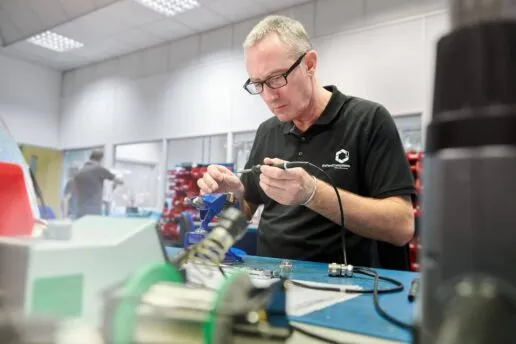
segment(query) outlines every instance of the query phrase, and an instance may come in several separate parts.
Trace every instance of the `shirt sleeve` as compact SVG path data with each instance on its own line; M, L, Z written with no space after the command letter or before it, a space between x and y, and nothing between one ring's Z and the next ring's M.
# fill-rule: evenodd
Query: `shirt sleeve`
M115 179L116 177L114 174L104 167L103 166L99 166L98 172L101 179L102 180L106 180L106 179L111 181Z
M376 110L372 118L371 125L368 131L367 145L367 149L364 162L365 166L364 170L366 185L370 197L378 198L382 198L405 195L410 196L415 193L414 182L412 174L401 140L400 136L393 119L390 114L384 107L380 106Z

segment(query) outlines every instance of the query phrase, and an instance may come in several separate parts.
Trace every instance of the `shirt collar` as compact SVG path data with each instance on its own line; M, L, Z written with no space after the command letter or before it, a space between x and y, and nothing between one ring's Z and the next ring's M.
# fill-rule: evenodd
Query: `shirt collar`
M327 105L319 117L314 124L322 126L332 124L337 117L339 113L341 108L346 101L347 97L336 88L338 87L331 85L327 86L324 86L324 88L332 93L329 101ZM295 125L292 121L283 123L283 134L295 133L296 129Z

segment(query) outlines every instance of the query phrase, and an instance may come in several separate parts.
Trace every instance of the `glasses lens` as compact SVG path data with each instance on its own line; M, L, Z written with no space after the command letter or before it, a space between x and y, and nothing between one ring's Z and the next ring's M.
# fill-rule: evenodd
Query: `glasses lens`
M274 89L282 87L286 85L287 83L287 82L286 78L282 75L277 75L279 76L274 76L270 78L266 81L267 86Z
M262 90L262 85L258 83L247 83L245 87L249 93L254 94L259 94Z

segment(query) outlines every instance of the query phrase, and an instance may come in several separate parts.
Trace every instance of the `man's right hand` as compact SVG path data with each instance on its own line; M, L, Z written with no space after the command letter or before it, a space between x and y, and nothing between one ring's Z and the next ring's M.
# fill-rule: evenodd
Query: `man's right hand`
M244 187L239 178L232 173L228 168L220 165L210 165L207 169L202 178L198 179L197 184L200 188L201 194L212 193L223 193L230 192L234 193L237 198L241 200L243 197L244 191Z

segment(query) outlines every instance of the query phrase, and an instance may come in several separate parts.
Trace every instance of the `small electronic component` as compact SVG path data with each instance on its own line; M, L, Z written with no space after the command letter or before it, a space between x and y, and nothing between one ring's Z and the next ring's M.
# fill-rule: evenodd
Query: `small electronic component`
M409 302L414 302L417 296L419 289L419 278L417 278L412 281L411 286L409 290L408 298Z
M293 269L293 265L291 261L289 260L282 260L280 263L280 277L285 278L289 278L291 273Z
M330 263L328 266L328 276L333 277L352 277L353 275L353 266L349 264L347 266L346 264Z
M334 263L330 263L328 266L328 275L331 277L339 277L340 275L341 267L340 269L341 264Z
M310 165L310 163L309 162L299 161L294 161L290 162L284 162L276 164L272 164L268 166L270 166L282 169L284 170L297 167L306 167ZM257 164L259 165L255 165L250 168L237 171L237 174L249 173L252 172L256 173L260 173L261 167L263 165Z
M272 270L253 267L243 266L225 265L221 265L221 266L225 272L230 274L236 272L234 271L244 272L253 278L264 279L270 279L278 277L276 272Z

